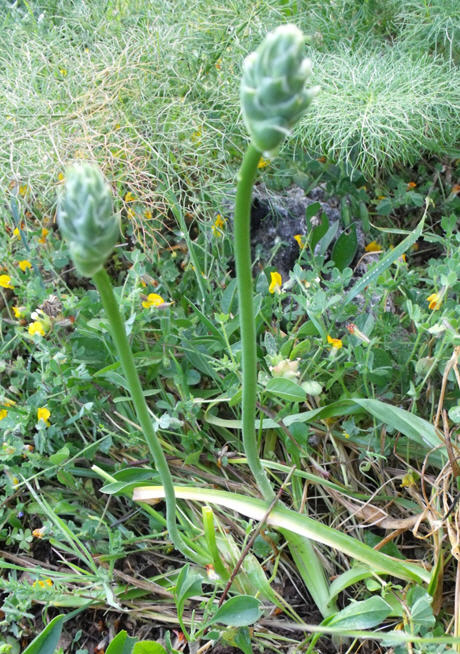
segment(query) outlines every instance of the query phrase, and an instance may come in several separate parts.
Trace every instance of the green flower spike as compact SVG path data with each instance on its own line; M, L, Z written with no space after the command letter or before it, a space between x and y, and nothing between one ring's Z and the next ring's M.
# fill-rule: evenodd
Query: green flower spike
M249 55L244 62L240 94L243 116L253 144L259 151L273 155L318 92L320 87L306 88L305 84L311 73L311 61L304 57L305 42L302 32L294 25L288 24L277 28L268 34L257 50Z
M76 268L81 275L91 277L103 267L106 260L111 254L120 234L119 218L113 211L111 190L98 167L89 163L84 163L73 166L67 171L64 191L59 200L58 211L58 224L61 232L68 243L71 256Z

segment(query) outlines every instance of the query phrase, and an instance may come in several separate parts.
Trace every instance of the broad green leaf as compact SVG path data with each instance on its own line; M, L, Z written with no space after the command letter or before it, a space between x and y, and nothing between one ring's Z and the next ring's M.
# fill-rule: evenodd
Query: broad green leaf
M105 654L132 654L134 645L137 643L137 638L131 637L128 636L126 631L124 630L119 632L111 642L108 647Z
M178 577L174 593L176 600L178 615L182 617L183 608L186 600L193 596L201 594L202 581L202 577L189 566L187 563L182 569Z
M356 229L353 225L349 233L343 232L336 241L332 250L331 257L336 267L342 272L354 259L357 249L357 242Z
M410 439L430 449L439 447L443 444L431 423L408 411L399 407L374 399L357 398L352 400L385 424L390 426L405 435Z
M361 566L354 566L337 576L331 584L329 589L331 597L336 597L347 588L351 585L355 584L363 580L373 576L372 571L369 567Z
M64 616L63 615L59 615L54 618L51 621L23 652L23 654L54 654L58 644L58 642L62 632Z
M310 238L310 245L313 251L320 240L324 237L327 232L329 228L329 222L327 217L325 213L321 213L321 221L319 225L313 228Z
M311 218L318 214L321 210L321 204L318 202L314 202L306 208L305 217L308 224L310 220L311 220Z
M406 580L428 583L431 576L429 572L415 564L395 559L374 549L354 538L307 516L283 507L275 506L266 519L267 526L289 531L302 536L331 548L336 549L368 566L375 572L379 574L388 574ZM246 516L260 521L265 519L269 504L262 500L233 493L211 489L190 487L175 487L176 498L217 504L239 512ZM137 501L154 503L159 498L164 498L164 489L160 486L155 487L139 487L134 490L133 499Z
M266 386L266 391L270 394L278 399L281 399L292 402L304 402L306 399L306 392L301 386L292 380L279 377L270 378Z
M154 641L141 641L135 644L133 650L132 654L166 654L166 651L164 647L158 643Z
M381 256L379 260L347 293L344 299L344 306L349 303L369 285L374 281L403 254L418 240L422 232L425 220L426 211L421 220L415 229L397 246L393 249L388 251L385 255Z
M333 617L327 619L327 625L337 627L339 626L344 629L370 629L377 626L391 614L392 610L391 606L379 596L375 596L366 600L354 602L350 604Z
M251 625L258 620L261 614L259 607L261 602L253 597L245 595L241 595L232 598L223 603L218 609L208 624L220 623L227 626L242 627Z
M49 457L50 463L54 465L59 465L66 461L69 457L70 451L67 445L65 445Z
M317 247L318 245L318 250L320 255L324 255L328 249L331 243L335 237L339 228L339 223L338 221L331 224L328 229L326 233L321 238L318 242Z

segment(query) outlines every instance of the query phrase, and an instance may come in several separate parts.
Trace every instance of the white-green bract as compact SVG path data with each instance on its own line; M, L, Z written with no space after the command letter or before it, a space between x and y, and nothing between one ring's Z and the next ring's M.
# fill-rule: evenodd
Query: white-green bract
M311 61L304 57L305 44L302 32L294 25L288 24L277 28L268 34L259 47L245 59L240 92L243 116L253 144L259 151L271 154L278 148L319 90L319 87L306 88L306 83L311 73Z
M115 215L113 211L111 190L98 167L88 163L82 163L74 166L67 171L64 191L59 200L58 213L57 217L60 230L63 236L68 243L71 257L79 273L84 276L91 277L102 268L106 260L111 254L120 234L119 218Z

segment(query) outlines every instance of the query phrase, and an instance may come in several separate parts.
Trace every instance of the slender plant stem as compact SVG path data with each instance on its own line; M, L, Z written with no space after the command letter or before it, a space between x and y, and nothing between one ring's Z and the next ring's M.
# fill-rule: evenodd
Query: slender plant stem
M261 154L251 143L247 149L238 176L234 221L234 245L239 304L239 311L242 353L242 373L243 377L242 398L242 430L243 444L249 467L265 500L270 501L274 499L275 494L259 458L255 427L257 390L257 368L256 333L253 304L253 286L251 266L250 239L250 214L252 194L252 190Z
M176 519L176 503L173 483L167 462L163 451L154 429L135 365L133 357L124 326L124 321L119 310L110 279L105 269L101 269L92 277L100 294L103 306L108 317L113 338L119 355L122 368L131 393L131 397L146 441L165 490L166 518L168 532L174 547L184 555L193 561L203 563L202 558L185 543L177 528Z

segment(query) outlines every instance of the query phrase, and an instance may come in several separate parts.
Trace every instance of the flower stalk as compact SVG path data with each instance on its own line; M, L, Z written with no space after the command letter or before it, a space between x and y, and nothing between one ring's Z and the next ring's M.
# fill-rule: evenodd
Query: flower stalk
M176 521L176 502L173 483L168 465L149 412L126 333L123 318L120 313L109 276L103 266L114 247L119 235L119 222L112 210L111 192L98 168L87 163L69 170L67 177L64 195L59 199L58 222L64 236L68 242L71 256L78 271L84 276L91 277L99 292L103 306L108 318L112 335L142 431L165 491L167 529L174 547L192 561L203 563L203 559L184 540L179 532Z

